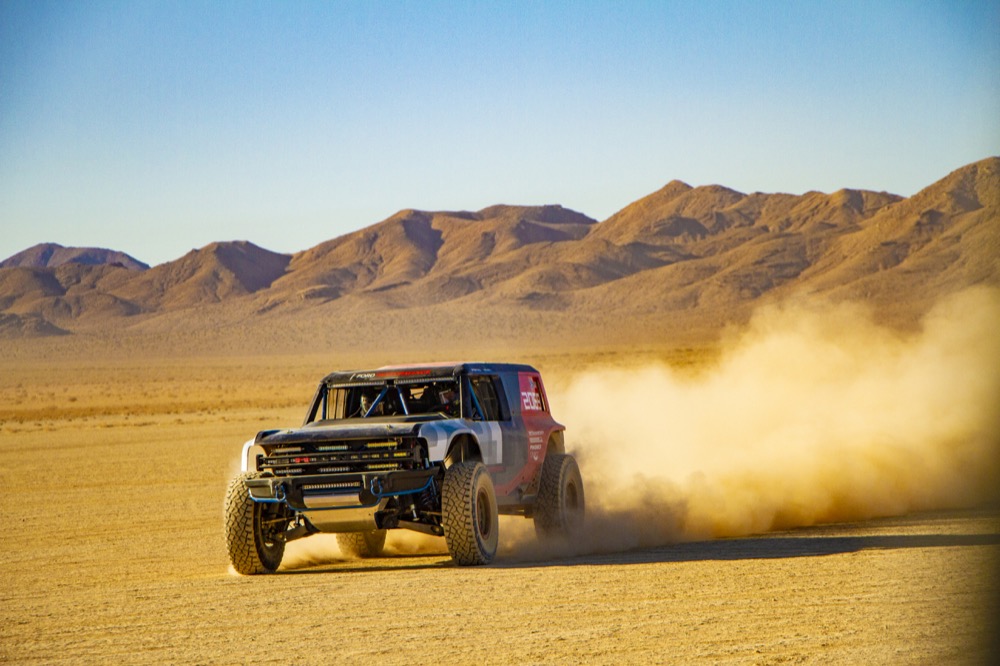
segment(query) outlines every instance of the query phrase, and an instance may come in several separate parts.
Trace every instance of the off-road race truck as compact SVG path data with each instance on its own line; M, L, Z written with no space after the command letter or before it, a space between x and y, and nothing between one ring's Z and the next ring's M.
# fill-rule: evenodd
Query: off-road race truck
M531 517L539 537L571 537L584 521L584 489L578 464L564 449L564 427L553 420L539 372L528 365L481 363L451 363L377 368L371 371L332 372L322 380L300 429L264 430L242 447L242 473L230 482L224 503L226 544L231 565L241 574L272 573L279 567L287 542L319 532L336 533L339 547L347 554L368 558L382 553L387 530L401 528L444 537L452 559L461 566L492 562L498 547L499 513Z

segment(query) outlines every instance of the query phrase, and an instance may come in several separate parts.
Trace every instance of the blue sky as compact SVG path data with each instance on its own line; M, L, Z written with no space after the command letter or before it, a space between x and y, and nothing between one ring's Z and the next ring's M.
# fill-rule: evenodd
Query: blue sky
M275 251L293 252L374 223L401 209L474 210L494 204L561 204L601 220L676 177L693 185L719 183L739 190L796 193L852 187L911 194L958 167L1000 152L1000 2L193 2L53 2L0 0L0 259L39 242L115 248L155 265L213 241L245 239Z

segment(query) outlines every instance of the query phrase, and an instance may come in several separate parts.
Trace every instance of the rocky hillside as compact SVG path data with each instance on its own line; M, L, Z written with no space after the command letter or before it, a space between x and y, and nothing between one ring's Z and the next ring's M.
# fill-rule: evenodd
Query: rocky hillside
M692 187L676 180L600 222L559 206L494 206L475 212L432 212L404 210L383 221L290 256L270 252L246 242L215 243L149 270L136 270L123 261L73 261L40 245L7 260L0 272L0 337L27 337L108 330L174 330L216 326L218 321L241 321L241 326L286 327L318 318L358 323L417 307L466 322L483 312L550 313L605 330L650 317L708 330L742 316L760 302L801 292L862 300L885 312L886 319L913 320L941 295L975 284L1000 284L1000 158L990 158L959 169L908 199L886 193L853 190L797 195L738 192L718 185Z
M100 248L89 248L67 247L54 243L41 243L18 253L0 262L0 268L24 267L29 268L54 268L70 263L89 265L115 265L138 271L149 269L148 265L122 252Z

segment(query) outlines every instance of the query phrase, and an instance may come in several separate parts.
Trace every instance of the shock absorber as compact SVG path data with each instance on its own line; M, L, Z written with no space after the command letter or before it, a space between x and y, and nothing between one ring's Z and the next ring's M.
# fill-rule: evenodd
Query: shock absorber
M422 509L433 510L437 505L437 494L435 480L432 478L426 488L419 494L417 503Z

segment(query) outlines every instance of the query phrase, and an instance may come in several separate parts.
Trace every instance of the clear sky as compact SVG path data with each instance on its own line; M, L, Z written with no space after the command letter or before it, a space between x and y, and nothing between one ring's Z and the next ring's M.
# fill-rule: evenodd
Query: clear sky
M561 204L600 220L676 178L694 185L718 183L746 192L832 191L848 186L910 195L958 167L1000 152L1000 1L809 2L261 2L0 0L0 259L40 242L114 248L156 265L216 240L248 240L274 251L294 252L379 221L400 209L475 210L494 204Z

